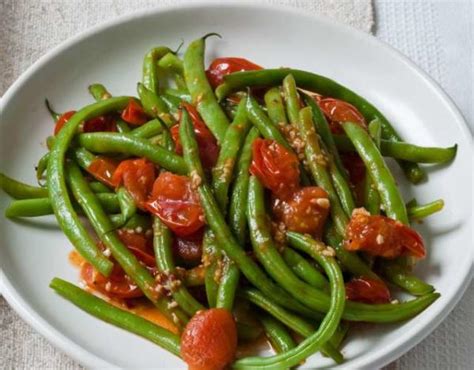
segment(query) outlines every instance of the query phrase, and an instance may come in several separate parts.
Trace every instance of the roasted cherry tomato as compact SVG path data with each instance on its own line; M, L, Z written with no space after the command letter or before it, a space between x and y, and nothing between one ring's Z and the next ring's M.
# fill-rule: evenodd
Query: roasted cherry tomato
M365 177L366 170L365 165L361 158L357 153L353 152L354 153L342 153L341 158L344 166L347 170L349 175L349 179L351 183L355 186L358 184L362 183Z
M154 255L153 246L152 236L148 237L143 233L137 233L132 230L123 229L119 229L117 232L119 237L122 242L137 258L143 264L150 269L155 267L156 263Z
M258 138L253 142L252 152L253 156L250 170L251 174L257 177L264 187L270 190L279 198L284 199L293 193L299 187L299 164L298 159L295 154L291 152L274 140L262 139Z
M117 130L115 118L109 115L101 116L85 121L82 127L82 131L87 133L88 132L116 132Z
M346 228L344 243L345 248L350 251L355 251L359 250L364 251L372 255L379 256L386 258L394 258L407 255L419 258L424 258L426 253L423 241L420 235L413 229L399 222L385 216L371 215L363 209L356 209L353 213L350 221Z
M204 213L199 201L199 197L196 191L193 189L191 181L188 177L176 175L169 172L163 172L156 180L154 184L151 196L146 204L147 209L158 217L178 236L188 236L194 233L204 225Z
M127 106L123 111L121 116L124 121L132 125L138 126L146 123L149 119L147 115L144 111L142 106L134 99L130 99L130 100Z
M175 237L173 244L173 250L175 255L177 259L188 265L193 265L197 264L201 261L202 251L203 230L202 228L193 234L185 237Z
M211 64L206 72L207 77L209 82L214 89L223 82L223 76L236 72L244 71L259 70L263 68L243 58L233 57L226 57L224 58L216 58Z
M114 172L112 179L113 184L117 187L123 183L124 187L126 188L133 198L138 207L145 209L145 204L152 189L155 178L155 165L143 157L139 159L131 159L122 161Z
M188 103L184 102L182 103L182 108L186 109L191 118L199 149L199 155L204 168L210 169L216 164L219 152L219 148L216 139L204 123L195 107ZM175 144L175 149L178 154L182 155L182 147L179 135L179 124L176 124L170 129L173 140ZM180 116L179 120L181 120Z
M98 157L88 166L87 170L93 177L109 186L114 187L114 184L112 180L113 175L117 167L116 161L106 157Z
M330 208L330 204L327 193L321 187L304 187L294 192L290 197L283 200L276 197L273 198L272 205L273 214L277 222L283 222L288 230L303 233L320 236L323 228Z
M346 299L370 304L378 304L389 303L391 299L390 291L384 283L383 281L364 277L360 278L354 278L345 284L346 294Z
M64 113L58 118L58 119L55 124L54 133L54 135L57 135L62 128L66 122L68 122L71 117L77 112L75 111L69 111Z
M190 370L222 370L234 359L237 347L237 332L235 322L231 313L225 309L219 308L213 308L197 312L187 324L181 336L181 355L183 359L188 365Z
M364 128L366 127L365 120L362 114L352 105L348 103L338 99L330 98L324 98L317 100L319 106L330 122L330 127L332 132L338 134L345 133L340 125L341 122L349 121L360 124Z

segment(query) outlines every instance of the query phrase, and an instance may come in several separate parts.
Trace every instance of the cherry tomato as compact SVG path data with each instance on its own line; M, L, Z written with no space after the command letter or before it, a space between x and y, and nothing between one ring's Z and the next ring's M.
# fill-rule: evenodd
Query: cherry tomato
M173 250L176 257L183 262L188 265L193 265L198 264L201 260L202 250L203 230L202 228L193 234L185 237L175 237L173 244Z
M390 291L384 283L383 281L364 277L361 278L353 278L352 280L345 284L346 294L346 299L348 300L361 302L371 304L378 304L389 303L391 299Z
M243 58L233 57L226 57L224 58L216 58L211 64L206 72L207 78L210 84L214 89L223 82L224 76L235 72L245 71L258 70L263 68Z
M152 236L148 237L142 233L130 232L125 229L118 229L118 236L122 242L137 258L141 262L150 269L156 267L156 263L154 255Z
M106 157L98 157L88 166L87 170L93 177L109 186L114 187L114 184L112 180L113 175L117 167L116 161Z
M104 115L106 116L101 116L85 121L82 130L84 132L117 132L116 122L113 117L109 115Z
M196 191L192 187L191 181L188 177L176 175L169 172L163 172L156 180L154 184L151 196L146 204L148 211L154 214L158 217L178 236L188 236L194 233L204 225L204 213L199 201L199 197Z
M144 111L142 106L134 99L130 99L130 100L127 106L123 111L121 116L124 121L132 125L137 126L146 123L149 119L147 115Z
M216 164L219 152L219 148L216 139L204 123L195 107L189 103L183 102L182 107L187 110L191 118L199 149L199 155L204 168L208 169L212 168ZM175 124L170 130L175 145L175 149L178 154L182 155L182 147L179 135L179 124ZM178 120L181 121L181 115Z
M321 187L304 187L294 192L289 198L282 200L278 198L274 197L272 203L273 214L278 222L283 222L288 230L303 233L320 236L328 214L330 206L328 195Z
M353 213L350 221L346 228L344 247L350 251L355 251L359 250L364 251L372 255L379 256L386 258L394 258L407 255L419 258L424 258L426 253L423 241L420 235L413 229L399 222L387 217L378 215L370 215L365 210L357 209Z
M355 185L362 183L365 177L366 169L364 163L358 154L354 152L354 153L341 153L341 159L345 168L347 169L349 175L349 179L352 184Z
M342 122L350 121L358 124L365 128L366 127L365 120L362 114L352 105L348 103L338 99L330 98L323 98L318 100L317 101L319 106L330 122L330 127L332 132L338 134L345 133L340 125L341 121Z
M270 190L278 197L283 199L292 194L299 187L299 164L297 156L275 141L271 140L258 138L253 142L252 152L253 156L250 170L251 174L257 177L264 187Z
M117 187L123 183L124 187L126 188L133 198L138 207L145 210L145 203L152 189L155 178L155 165L143 157L139 159L135 159L125 160L121 162L115 171L112 177L112 181L116 187Z
M193 316L186 326L181 337L181 356L188 365L190 370L222 370L234 359L237 347L237 332L235 322L231 313L225 309L219 308L213 308L200 311Z
M55 124L54 133L54 135L57 135L62 128L66 122L68 122L71 117L77 112L75 111L69 111L64 113L58 118L58 119Z

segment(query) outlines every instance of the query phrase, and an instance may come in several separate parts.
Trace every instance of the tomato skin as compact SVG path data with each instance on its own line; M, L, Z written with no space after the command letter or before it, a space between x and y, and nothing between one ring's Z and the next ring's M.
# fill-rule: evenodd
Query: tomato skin
M252 162L250 168L251 174L257 177L264 187L272 191L278 197L283 199L291 195L299 187L299 164L298 159L295 154L289 151L284 147L275 141L271 140L258 138L254 141L252 149Z
M62 128L70 119L76 112L77 111L68 111L64 113L58 118L58 119L55 124L54 133L54 135L57 135Z
M112 177L112 182L116 188L123 183L124 187L128 190L138 207L145 210L145 204L149 195L151 192L155 178L155 167L153 163L144 158L136 159L125 160L121 162L115 171Z
M199 148L199 154L203 167L207 169L213 168L217 161L219 153L219 147L215 138L211 132L204 123L195 107L187 102L181 102L182 109L186 109L190 116L193 125L197 143ZM175 146L175 151L182 156L183 151L179 135L179 124L175 124L170 130ZM181 121L181 109L180 114L179 121Z
M127 106L123 111L121 115L122 119L126 122L134 126L138 126L146 123L149 119L142 106L134 99L130 99L130 100Z
M221 370L233 360L235 356L237 347L237 331L235 322L231 313L225 309L219 308L206 309L196 313L187 324L181 336L181 356L188 365L190 370Z
M348 300L371 304L378 304L389 303L391 300L391 295L389 290L383 281L365 277L359 278L353 278L352 280L345 284L346 294L346 299Z
M350 121L358 124L364 128L366 127L364 116L352 105L344 101L338 99L330 98L322 98L316 100L320 108L329 120L330 126L331 131L336 134L342 134L345 132L339 124L343 122Z
M354 251L361 250L373 255L391 259L401 256L412 256L418 258L425 258L426 252L422 238L415 230L399 222L387 217L378 215L370 215L364 210L356 209L353 213L350 221L346 228L344 243L345 250Z
M82 132L116 132L117 128L115 119L109 115L104 115L106 116L101 116L93 118L84 122L82 128Z
M102 157L98 156L88 167L87 170L93 177L107 185L111 187L115 186L112 180L113 175L117 167L116 161L106 157Z
M320 236L329 212L330 206L328 195L321 187L304 187L294 192L289 198L283 200L276 197L272 198L272 210L276 220L285 224L287 230L302 233Z
M262 67L248 60L243 58L233 57L224 57L220 58L217 58L211 63L209 67L206 71L206 75L209 82L213 89L214 89L223 82L224 76L235 72L257 70L263 69Z
M196 265L201 261L202 251L203 230L202 228L195 233L186 237L175 237L173 243L173 250L174 254L179 260L188 265Z
M150 212L154 214L178 236L188 236L194 233L202 227L205 223L204 213L200 203L198 194L192 187L191 181L188 177L176 175L169 172L162 172L153 185L152 193L146 204L146 209Z

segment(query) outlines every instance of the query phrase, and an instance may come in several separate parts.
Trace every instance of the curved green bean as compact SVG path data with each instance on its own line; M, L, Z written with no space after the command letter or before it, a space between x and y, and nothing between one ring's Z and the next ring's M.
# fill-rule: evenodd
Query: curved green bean
M97 101L105 100L111 98L112 96L107 90L104 85L97 83L89 85L88 89L93 98Z
M169 127L175 124L174 119L170 113L166 104L157 93L150 90L142 84L138 82L137 86L137 90L145 113L151 117L158 118L162 121Z
M141 138L150 138L159 134L163 132L163 124L158 118L154 118L156 119L151 120L144 124L131 131L130 134L131 136Z
M422 296L430 293L435 290L433 286L423 281L412 274L408 273L405 266L401 266L394 262L388 263L385 261L378 261L383 275L392 283L402 288L411 294L417 296Z
M169 53L173 53L173 51L167 47L162 46L151 49L145 56L143 62L143 85L148 89L156 94L160 93L159 92L159 80L158 61L163 57Z
M267 110L268 115L275 125L286 124L288 123L286 113L281 94L280 87L275 87L270 89L265 93L264 98L265 103Z
M444 201L441 199L422 205L417 205L412 207L408 207L407 210L408 216L410 220L420 220L440 211L444 208Z
M299 118L299 112L301 108L297 89L295 80L293 76L289 74L282 80L283 93L286 106L286 110L289 120L292 125L297 125Z
M48 197L48 190L45 188L33 186L26 184L9 177L3 173L0 173L0 187L4 192L10 196L15 199L20 199L39 198Z
M307 283L313 286L323 290L327 287L328 283L325 277L303 257L295 251L289 247L285 247L282 253L282 256L287 265L291 268L294 274Z
M290 334L285 327L279 321L268 315L260 315L260 320L263 326L266 335L276 353L282 353L288 351L296 346L296 344Z
M41 187L45 186L43 180L45 180L45 173L47 170L48 163L50 155L49 151L40 158L35 168L36 174L36 178L38 183Z

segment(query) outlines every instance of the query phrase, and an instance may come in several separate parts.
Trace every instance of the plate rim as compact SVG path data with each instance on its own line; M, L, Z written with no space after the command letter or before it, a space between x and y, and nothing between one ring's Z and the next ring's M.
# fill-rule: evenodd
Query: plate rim
M153 17L161 13L206 8L246 8L287 12L349 32L366 42L370 42L374 47L383 49L404 64L424 82L446 105L450 112L456 119L456 123L462 134L470 144L471 159L473 150L473 140L469 126L461 111L438 83L406 56L385 42L368 33L331 18L318 14L310 14L301 9L279 4L242 2L235 0L218 3L214 1L206 0L202 1L186 1L178 4L160 5L150 9L143 9L119 16L101 23L65 40L47 52L23 72L7 90L0 100L0 114L18 89L39 69L48 63L58 55L82 41L110 28L144 17ZM0 292L9 304L19 315L29 325L43 336L54 346L81 364L93 368L118 368L117 366L88 351L53 327L49 322L40 316L16 290L0 266ZM430 322L418 327L407 330L414 335L403 341L399 340L394 341L389 348L378 351L376 358L369 352L363 356L364 362L360 363L360 368L381 367L402 356L425 338L439 326L462 298L474 275L474 261L472 261L470 268L451 298L446 303L431 314ZM342 363L338 368L345 368Z

